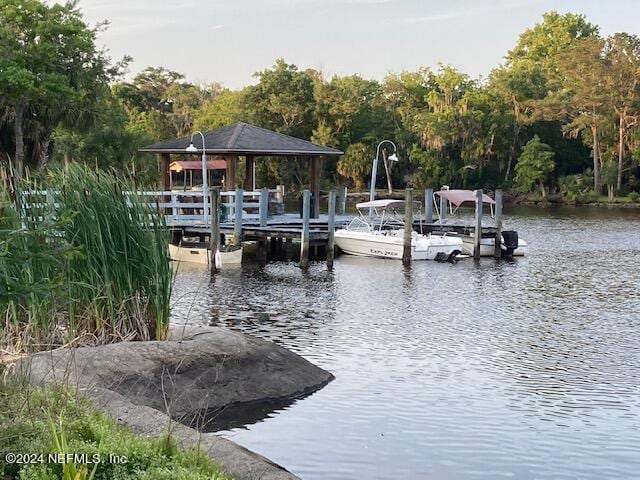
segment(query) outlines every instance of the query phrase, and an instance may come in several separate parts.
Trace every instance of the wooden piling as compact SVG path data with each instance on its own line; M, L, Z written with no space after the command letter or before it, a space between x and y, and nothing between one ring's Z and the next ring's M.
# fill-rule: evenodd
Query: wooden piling
M495 215L496 231L494 245L494 258L501 258L502 254L501 246L502 238L501 229L502 231L502 213L503 205L502 190L495 190Z
M328 237L326 250L327 262L327 267L330 271L333 268L335 243L335 221L336 199L336 192L332 190L329 192L328 203Z
M268 218L268 207L269 197L268 199L269 193L268 188L263 188L260 190L259 205L260 227L266 227Z
M445 222L446 216L447 205L448 203L445 197L441 195L439 197L439 221L441 224Z
M234 245L239 246L242 241L242 215L244 194L243 189L237 188L235 191L235 206L234 211L235 215L234 222Z
M475 260L479 260L480 258L481 241L482 231L482 222L483 200L483 194L482 190L475 190L475 223L474 240L474 244L473 255Z
M406 266L411 264L411 244L413 229L413 189L407 188L405 191L405 205L404 226L403 249L403 264Z
M307 269L309 266L309 238L310 234L309 230L310 210L310 198L311 192L306 188L303 193L303 222L301 235L300 258L299 266L303 269Z
M429 188L430 189L426 189L424 194L425 196L424 200L425 208L425 223L429 224L433 222L433 189Z
M210 243L209 249L210 253L210 272L213 277L218 271L215 260L216 253L218 250L220 238L219 213L220 193L220 187L212 187L210 190L210 212L211 216Z
M339 202L339 211L341 215L345 215L346 211L347 195L348 191L346 186L344 186L340 188Z

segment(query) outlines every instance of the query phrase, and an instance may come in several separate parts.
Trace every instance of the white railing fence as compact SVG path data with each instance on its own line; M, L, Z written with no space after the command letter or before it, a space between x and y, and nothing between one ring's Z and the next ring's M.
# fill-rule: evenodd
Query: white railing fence
M152 208L157 208L164 211L167 226L172 227L200 226L204 227L209 226L211 221L210 198L207 193L206 211L202 191L150 191L124 192L125 195L136 195L143 203ZM269 205L282 205L284 201L284 189L280 187L276 189L263 189L255 191L244 191L240 189L233 191L220 191L220 204L225 208L220 216L223 223L236 223L236 211L239 205L242 222L257 222L264 223L269 215ZM20 204L24 213L39 219L54 215L55 210L59 205L56 201L57 190L32 190L20 192ZM236 206L236 194L242 195L242 201Z

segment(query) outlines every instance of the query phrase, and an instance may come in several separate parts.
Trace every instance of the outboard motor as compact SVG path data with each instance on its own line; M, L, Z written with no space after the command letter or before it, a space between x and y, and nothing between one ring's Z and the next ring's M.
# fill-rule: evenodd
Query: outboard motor
M511 258L514 252L518 246L518 233L515 231L503 231L502 235L501 254L502 258Z

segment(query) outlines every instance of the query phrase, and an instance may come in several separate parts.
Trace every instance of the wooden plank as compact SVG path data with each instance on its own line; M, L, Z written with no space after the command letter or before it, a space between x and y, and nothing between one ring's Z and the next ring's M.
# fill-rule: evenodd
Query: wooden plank
M303 223L301 235L300 260L299 266L304 269L309 268L309 221L311 212L310 211L310 199L311 193L309 190L305 189L303 193Z
M408 187L405 191L405 206L404 225L403 248L403 264L406 266L411 264L411 244L413 229L412 227L413 223L413 190Z
M335 221L336 199L336 192L333 190L329 192L328 205L328 221L327 225L328 231L328 239L326 251L327 255L327 267L332 270L334 261L335 241Z
M501 258L502 254L501 244L502 240L502 220L503 198L502 190L499 189L495 191L495 218L496 228L494 244L494 258Z
M474 247L473 254L474 260L480 260L480 255L482 232L482 221L483 199L483 194L482 190L475 190L475 219L474 242Z

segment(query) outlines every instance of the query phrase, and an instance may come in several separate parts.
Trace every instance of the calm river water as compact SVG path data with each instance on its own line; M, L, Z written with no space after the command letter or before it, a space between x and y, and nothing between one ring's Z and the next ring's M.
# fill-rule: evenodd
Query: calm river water
M223 272L211 286L205 271L179 271L173 298L173 323L224 325L280 343L335 374L336 380L313 395L274 412L259 422L218 433L276 461L304 479L623 479L640 478L640 211L569 208L551 209L523 208L507 210L504 225L517 230L530 245L529 256L512 262L462 260L456 265L422 262L406 269L397 261L338 256L332 274L319 262L305 275L292 263L273 263Z

